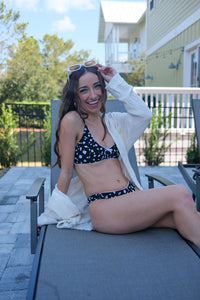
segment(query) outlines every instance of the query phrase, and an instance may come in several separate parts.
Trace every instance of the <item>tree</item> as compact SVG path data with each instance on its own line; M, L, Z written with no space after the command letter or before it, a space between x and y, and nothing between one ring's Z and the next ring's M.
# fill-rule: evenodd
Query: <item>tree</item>
M81 51L70 54L72 50L73 44L72 40L65 41L56 35L48 35L46 34L40 44L37 40L32 37L28 37L24 36L22 39L18 40L18 44L13 44L9 50L9 57L7 60L7 69L5 74L4 74L0 88L0 96L1 102L8 101L24 101L35 102L48 101L53 98L56 99L60 98L62 90L67 78L67 73L66 69L68 64L76 63L87 59L90 54L86 51Z
M11 9L7 11L4 1L1 1L0 4L0 72L6 68L6 58L8 54L8 50L10 46L11 45L15 42L16 42L18 38L20 38L25 35L25 31L27 24L28 23L19 23L18 21L20 17L20 16L19 12L16 12Z
M138 59L133 60L129 60L128 62L132 67L132 72L130 73L128 73L125 66L124 65L126 81L133 86L144 86L145 84L145 57L143 53Z
M11 9L7 10L3 0L0 4L0 103L6 101L33 101L35 102L48 101L53 98L55 99L60 98L64 84L67 78L67 73L66 69L68 65L87 60L89 56L89 52L84 50L72 52L74 45L72 40L65 41L56 35L45 35L42 41L38 41L33 37L26 37L25 30L28 23L20 23L19 20L20 15L19 12L15 12Z
M44 95L45 91L44 79L45 79L44 69L42 66L43 59L41 54L39 45L38 41L31 37L25 37L18 41L18 45L14 44L10 46L9 53L9 59L7 59L7 69L4 77L2 82L2 86L0 89L0 95L1 101L9 100L12 101L36 101L40 100L41 95Z
M88 59L89 55L88 51L81 50L78 52L71 53L74 46L74 42L70 39L64 42L63 38L59 38L56 34L52 35L46 34L41 42L42 49L43 65L46 71L47 78L46 83L48 85L50 93L50 98L56 99L61 97L62 90L67 78L67 66L70 65L81 62Z

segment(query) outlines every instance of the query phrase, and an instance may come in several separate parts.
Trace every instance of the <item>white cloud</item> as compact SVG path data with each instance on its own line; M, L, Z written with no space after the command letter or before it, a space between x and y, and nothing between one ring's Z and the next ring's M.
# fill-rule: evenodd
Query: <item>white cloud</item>
M65 13L71 9L74 8L74 9L85 10L93 9L95 6L95 2L96 4L97 0L55 0L45 0L45 4L47 9L57 11L55 12L61 13Z
M59 31L74 31L76 28L74 24L73 25L69 17L67 16L65 16L64 19L60 20L57 21L53 23L53 29L55 29Z
M36 11L37 7L38 4L40 0L7 0L11 5L15 5L17 8L18 9L28 10L32 11Z

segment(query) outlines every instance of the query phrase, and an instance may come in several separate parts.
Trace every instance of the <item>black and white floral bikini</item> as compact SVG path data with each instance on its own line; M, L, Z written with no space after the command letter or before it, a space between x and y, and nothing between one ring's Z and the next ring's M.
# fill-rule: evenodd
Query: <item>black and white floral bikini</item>
M87 126L85 122L84 123L84 128L83 135L80 141L76 144L75 151L74 164L90 164L98 162L107 159L115 159L119 157L120 153L115 142L114 143L111 148L105 148L97 143L93 137ZM135 191L135 187L130 181L127 186L126 188L120 190L93 194L88 197L88 205L93 201L99 199L107 199L115 197Z

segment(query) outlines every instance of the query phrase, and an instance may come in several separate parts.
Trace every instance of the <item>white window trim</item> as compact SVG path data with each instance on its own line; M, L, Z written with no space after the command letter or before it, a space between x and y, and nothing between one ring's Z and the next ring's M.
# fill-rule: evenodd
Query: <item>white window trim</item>
M191 57L192 53L194 53L200 45L200 38L196 40L189 44L184 47L184 54L183 71L183 86L186 87L190 87L191 85Z

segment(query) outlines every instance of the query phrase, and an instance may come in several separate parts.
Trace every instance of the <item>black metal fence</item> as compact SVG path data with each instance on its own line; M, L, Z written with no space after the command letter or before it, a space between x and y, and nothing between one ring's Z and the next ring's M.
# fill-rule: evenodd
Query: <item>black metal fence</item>
M21 151L25 145L31 144L31 146L28 146L25 153L21 156L20 160L17 165L20 166L40 166L45 164L44 159L42 154L43 152L43 138L44 126L45 110L50 110L50 105L38 104L20 104L6 103L5 105L6 107L10 106L11 108L17 124L17 128L14 129L17 131L17 141ZM1 109L0 114L1 116Z
M31 147L27 148L27 151L21 157L18 166L40 166L45 164L44 159L42 154L44 149L43 140L44 124L45 110L50 110L50 105L30 104L9 104L9 103L5 106L11 106L13 114L17 123L17 128L15 129L18 134L18 144L21 150L25 142L26 143L30 143L30 141L34 139L35 141ZM186 154L187 150L190 145L191 141L191 136L194 131L193 127L187 130L179 128L178 130L170 130L167 138L166 143L171 145L165 155L165 161L160 165L167 165L169 166L176 165L180 159L183 163L186 163ZM139 165L144 165L144 156L143 152L144 144L144 138L143 136L136 142L135 146L136 154ZM176 115L172 116L171 122L176 123ZM191 114L185 114L186 116L190 115L190 123L192 118ZM1 116L1 105L0 107L0 118ZM187 109L191 111L191 107L188 107ZM187 108L182 108L185 110ZM185 120L186 122L189 120Z

